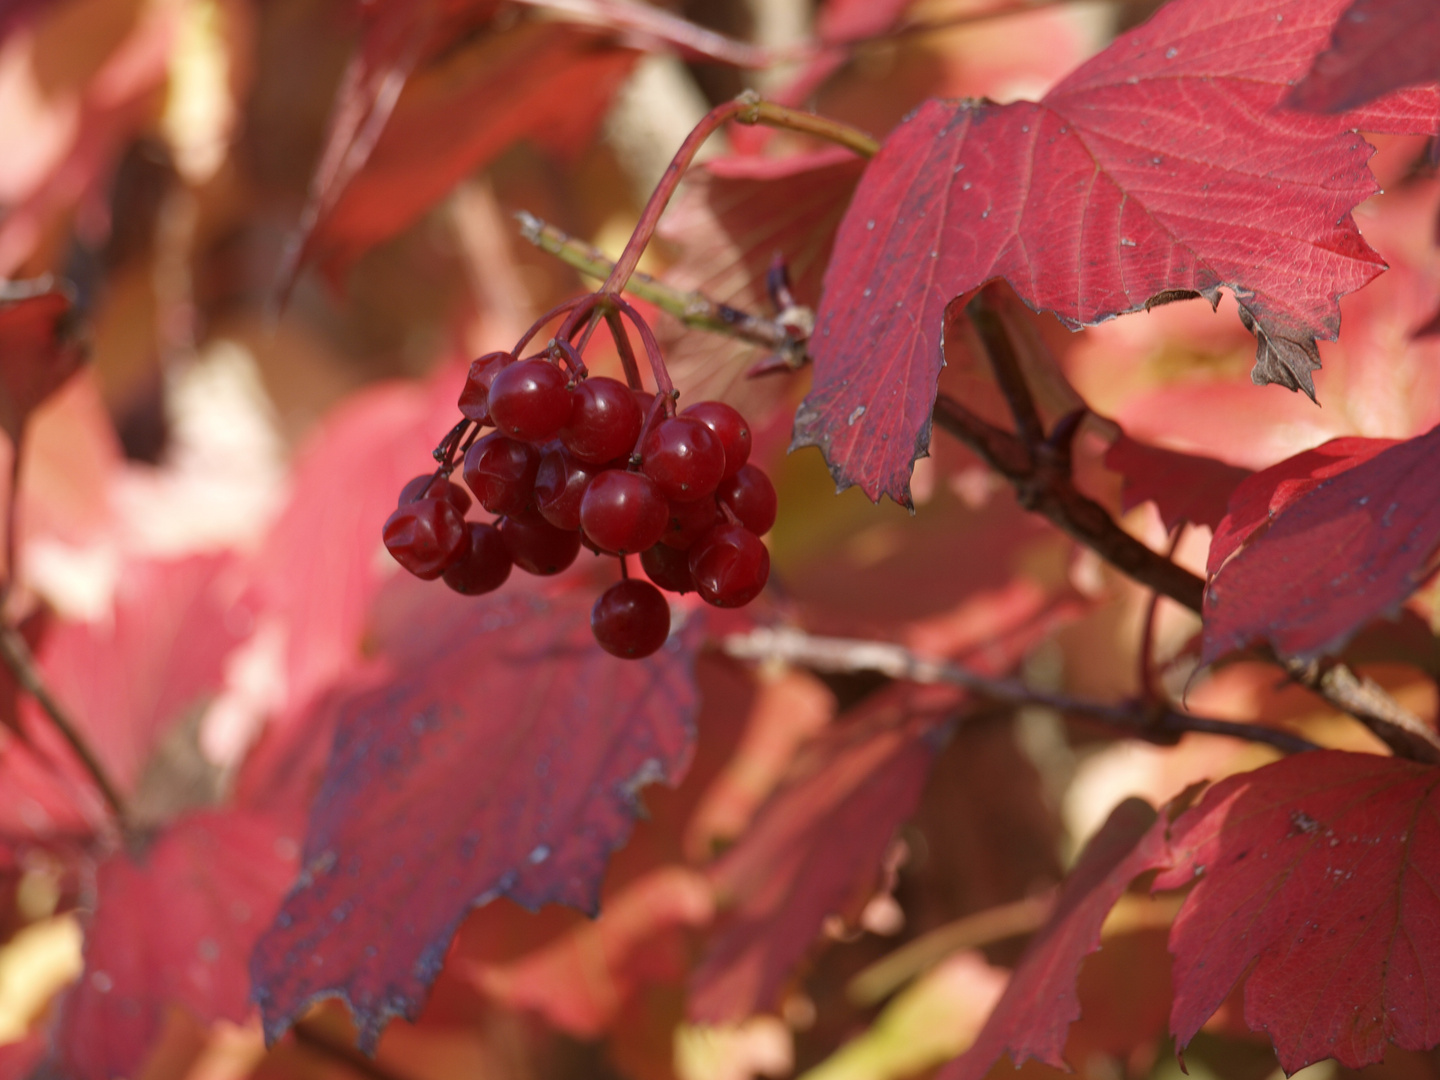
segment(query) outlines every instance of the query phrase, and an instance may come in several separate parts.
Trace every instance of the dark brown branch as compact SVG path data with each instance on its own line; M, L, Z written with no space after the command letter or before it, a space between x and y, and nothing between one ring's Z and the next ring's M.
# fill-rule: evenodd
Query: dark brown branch
M950 396L938 395L933 415L936 426L962 441L1011 483L1022 506L1041 515L1139 583L1201 615L1205 581L1123 531L1106 509L1078 491L1073 483L1069 446L1084 414L1073 413L1062 418L1044 440L1033 444L980 418ZM1367 726L1400 757L1440 764L1440 738L1420 717L1406 709L1378 685L1337 662L1302 662L1271 657L1292 679ZM987 330L976 326L1020 429L1032 427L1033 401L1003 323L997 317ZM967 315L994 316L979 296L967 309ZM1004 348L991 349L989 338L996 333L1007 339Z
M946 684L965 689L985 699L1013 706L1038 705L1119 730L1135 738L1167 744L1189 731L1224 735L1273 746L1288 753L1317 749L1316 745L1294 734L1274 728L1198 716L1166 706L1136 701L1108 704L1034 690L1017 681L986 677L949 662L922 657L898 645L883 642L813 636L791 628L761 628L746 633L730 635L720 641L721 650L732 657L751 660L778 659L823 672L840 673L875 671L895 679L924 684Z
M102 764L93 752L68 714L52 694L42 678L28 645L17 629L7 623L0 622L0 657L22 689L32 695L89 773L117 821L123 827L128 820L124 800Z

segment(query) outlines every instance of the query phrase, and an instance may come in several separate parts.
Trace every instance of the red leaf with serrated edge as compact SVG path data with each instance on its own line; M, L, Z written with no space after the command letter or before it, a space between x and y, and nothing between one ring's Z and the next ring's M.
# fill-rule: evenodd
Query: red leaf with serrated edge
M1147 501L1154 501L1166 529L1173 529L1181 520L1217 528L1226 514L1227 502L1240 483L1252 475L1250 471L1209 457L1170 450L1140 442L1122 433L1104 455L1106 467L1123 475L1122 504L1126 512Z
M1230 495L1227 511L1217 528L1210 547L1207 564L1207 575L1215 575L1228 558L1253 536L1258 529L1267 524L1304 494L1330 479L1368 460L1388 448L1397 444L1398 440L1343 436L1289 458L1244 479Z
M1310 72L1295 86L1288 103L1294 107L1324 112L1338 112L1359 106L1396 89L1417 84L1440 82L1440 7L1431 0L1354 0L1336 23L1330 47L1317 57Z
M462 179L525 137L553 147L581 149L639 54L567 25L527 21L503 31L486 29L411 73L427 40L423 26L376 24L386 34L374 57L362 50L344 84L322 166L316 177L302 229L305 235L284 275L288 280L303 262L320 261L334 277L364 251L407 227Z
M553 597L511 592L475 600L407 581L396 587L427 591L385 635L395 674L385 685L354 697L343 707L324 784L312 807L300 879L252 957L253 978L267 1033L274 1038L314 1000L342 996L355 1016L362 1048L373 1050L388 1019L417 1016L458 925L470 909L503 895L531 909L553 902L594 910L607 857L628 837L643 784L677 781L688 765L697 697L691 668L698 627L693 622L654 657L632 662L612 658L595 645L588 622L594 595L587 591Z
M40 278L34 281L0 282L0 357L0 427L16 442L29 414L80 367L85 351L76 336L73 295L69 287Z
M1341 0L1275 0L1238 7L1227 0L1176 0L1065 79L1039 103L928 102L892 134L864 176L838 236L812 344L816 384L796 415L796 444L821 446L839 484L908 503L908 471L928 449L931 411L942 361L940 334L946 304L994 277L1004 277L1031 306L1052 311L1073 327L1163 302L1199 294L1216 303L1222 286L1233 291L1259 342L1254 379L1312 391L1317 337L1336 337L1339 295L1359 289L1383 268L1348 214L1376 189L1366 165L1371 148L1349 129L1350 120L1275 109L1327 36ZM1397 127L1428 131L1436 121L1436 102L1427 97L1393 119Z
M1133 797L1119 804L1089 843L1061 889L1054 912L1027 949L997 1005L970 1049L938 1072L936 1080L979 1080L1006 1052L1017 1067L1032 1058L1060 1069L1067 1069L1063 1054L1070 1024L1081 1016L1076 984L1082 960L1100 947L1101 928L1111 908L1139 874L1164 862L1166 820L1142 800Z
M168 1008L181 1007L205 1024L220 1018L241 1023L251 1010L245 960L261 931L267 927L296 871L298 842L270 817L240 811L204 812L178 820L137 853L117 852L99 867L96 884L96 911L87 929L84 974L68 993L54 1038L56 1056L66 1075L89 1080L136 1074L160 1031Z
M1246 1020L1251 1029L1267 1031L1287 1074L1330 1055L1350 1069L1381 1061L1388 1040L1405 1049L1426 1050L1440 1042L1440 1006L1433 989L1440 981L1440 795L1440 769L1380 756L1323 751L1305 754L1223 780L1171 826L1172 867L1155 879L1156 890L1195 885L1174 924L1169 945L1175 958L1171 1031L1183 1047L1243 978Z
M763 806L745 834L710 869L718 906L726 908L706 955L693 976L688 1011L693 1020L705 1023L733 1022L776 1005L792 971L813 946L827 915L855 916L874 891L884 854L897 828L914 812L943 735L936 728L937 715L913 708L911 689L900 685L867 701L858 715L816 737L798 756L786 784Z
M1389 448L1301 496L1277 517L1269 529L1223 566L1206 587L1202 664L1258 641L1268 641L1280 655L1308 659L1337 653L1366 622L1395 610L1432 572L1440 543L1440 433L1440 426L1427 434Z

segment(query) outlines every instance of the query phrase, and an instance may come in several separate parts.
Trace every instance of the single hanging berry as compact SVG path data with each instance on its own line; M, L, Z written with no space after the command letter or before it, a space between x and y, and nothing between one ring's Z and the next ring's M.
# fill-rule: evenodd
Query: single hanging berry
M581 526L588 538L601 549L615 554L640 553L660 540L667 523L667 504L652 481L642 473L614 470L608 470L595 477L585 491L580 508Z
M670 608L660 590L648 582L628 578L611 586L595 603L591 617L592 634L604 650L620 658L636 659L653 654L662 647L668 636L670 624Z
M442 578L451 589L464 595L477 596L496 590L508 580L513 563L503 538L497 528L489 523L466 522L467 542L459 558L443 572Z
M590 463L602 464L629 454L640 434L643 416L634 394L626 385L614 379L601 376L584 379L573 391L570 418L559 434L560 440L576 459Z

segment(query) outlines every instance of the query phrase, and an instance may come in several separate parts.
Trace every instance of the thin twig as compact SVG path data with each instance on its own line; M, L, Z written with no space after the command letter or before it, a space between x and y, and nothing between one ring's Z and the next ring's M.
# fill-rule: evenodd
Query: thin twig
M803 341L795 339L779 321L756 316L714 300L699 291L681 292L638 270L631 275L625 290L674 316L687 326L722 334L787 354L798 352L793 365L799 367L805 362ZM614 271L616 263L597 248L524 211L514 215L526 240L584 274L602 281Z
M729 635L720 641L721 652L736 658L754 660L777 659L826 673L878 672L892 678L923 684L944 684L963 688L990 700L1018 706L1039 705L1115 728L1141 739L1168 743L1181 733L1193 731L1218 734L1271 745L1289 754L1318 748L1315 744L1291 733L1257 725L1196 716L1167 706L1133 702L1108 704L1034 690L1017 681L984 676L947 661L923 657L899 645L875 641L814 636L793 628L760 627L745 633Z
M1014 937L1033 933L1045 924L1055 906L1056 890L1052 889L1040 895L1027 897L971 914L930 931L898 948L854 976L847 986L847 995L852 1002L865 1007L876 1004L944 958L960 950L978 948Z
M128 820L124 800L99 759L92 751L74 723L44 682L27 643L18 631L7 623L0 623L0 657L23 690L32 695L55 727L65 739L90 775L118 823L123 828Z

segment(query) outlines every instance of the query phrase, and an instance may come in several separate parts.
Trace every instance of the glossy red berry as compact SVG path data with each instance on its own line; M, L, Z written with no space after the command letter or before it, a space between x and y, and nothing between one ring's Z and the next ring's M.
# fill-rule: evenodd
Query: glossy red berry
M443 497L452 503L462 516L467 512L471 504L471 497L463 488L447 479L436 478L432 473L415 477L404 485L401 491L397 506L403 506L422 497Z
M643 417L634 395L626 385L616 380L602 376L589 378L579 383L571 394L572 404L569 420L559 433L560 440L577 459L593 463L604 463L630 453L640 433Z
M731 406L720 401L703 401L684 409L680 415L700 420L716 435L724 448L726 463L722 479L734 476L750 457L752 439L748 424L742 414Z
M733 477L722 482L716 493L716 498L733 513L741 525L758 536L768 532L775 522L777 510L777 497L773 485L766 474L756 466L746 464Z
M556 528L532 509L503 519L498 527L514 564L529 574L547 576L560 573L573 563L579 552L580 538L578 532Z
M509 436L523 441L543 442L557 435L570 418L571 402L567 376L558 367L541 359L531 358L505 366L495 377L488 394L489 416L496 427Z
M651 655L663 646L668 636L670 624L670 611L667 601L654 585L636 578L617 582L601 595L592 609L591 621L592 631L597 641L604 650L618 657L633 659Z
M725 470L726 460L724 448L719 439L702 421L689 417L672 417L658 423L646 437L642 448L643 472L653 479L666 498L677 501L695 501L713 493Z
M694 502L670 502L667 509L668 515L666 527L660 543L679 550L687 550L702 536L724 520L715 498L711 496Z
M458 560L443 572L443 580L453 590L465 595L481 595L495 590L505 583L511 573L512 561L504 540L497 528L489 523L466 522L467 541Z
M461 414L484 425L491 423L488 411L488 394L493 381L500 371L514 362L515 358L509 353L497 352L481 356L472 362L457 405Z
M552 447L541 459L534 486L534 504L540 514L558 528L576 530L580 529L580 506L583 495L590 482L607 467L578 460L564 447Z
M423 498L404 505L391 514L383 529L384 545L401 566L416 576L426 580L438 578L462 553L467 537L464 518L447 499Z
M535 446L509 437L498 430L476 441L466 452L463 467L464 480L484 508L497 515L515 514L531 504L541 453Z
M658 542L667 524L667 503L653 482L642 473L607 470L595 477L586 489L581 502L580 519L585 534L602 550L620 554L641 552Z
M717 607L737 607L745 605L758 596L768 579L770 559L765 545L751 532L739 525L727 524L715 527L690 549L689 565L697 590L705 601Z
M658 586L667 591L681 594L695 591L695 584L689 568L689 553L660 543L643 552L640 557L641 565L647 577Z

